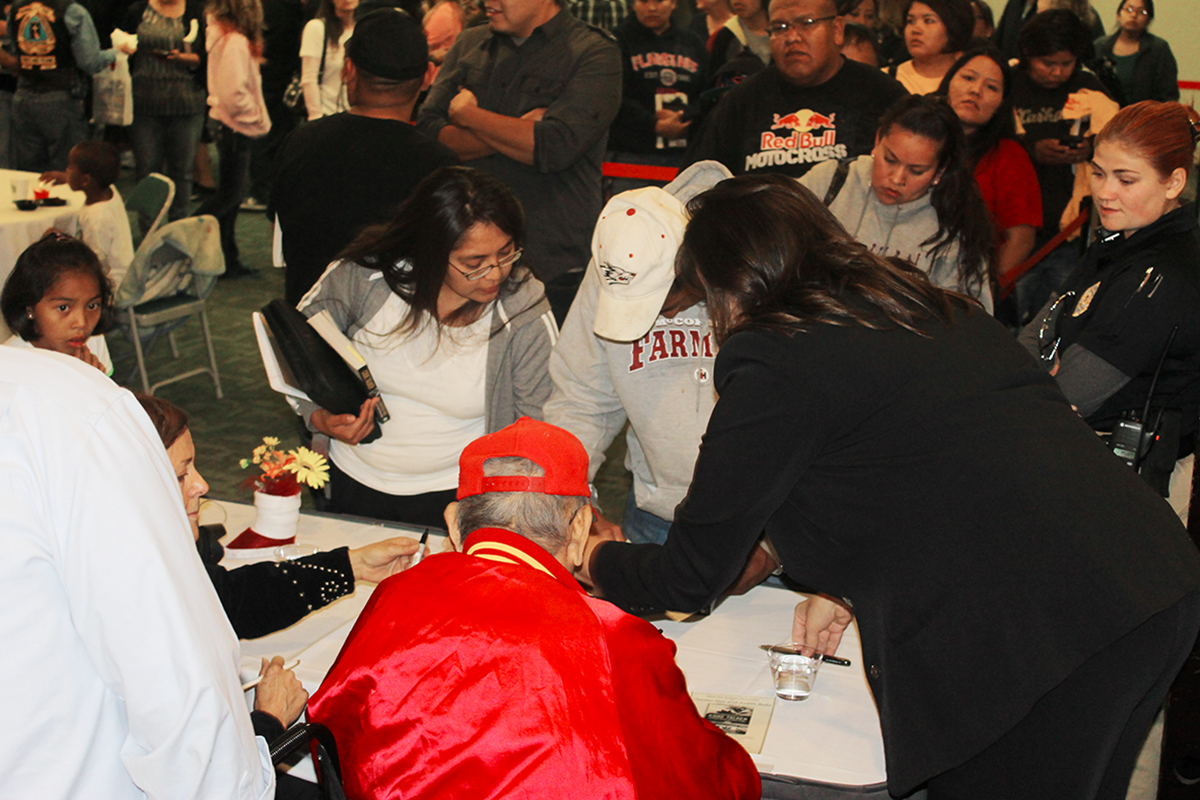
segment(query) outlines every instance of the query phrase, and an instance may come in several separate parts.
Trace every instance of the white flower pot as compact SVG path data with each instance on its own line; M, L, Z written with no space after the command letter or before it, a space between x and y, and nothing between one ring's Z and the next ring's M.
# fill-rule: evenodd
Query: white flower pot
M263 537L282 541L291 540L296 536L300 513L301 499L299 494L288 496L272 495L255 491L256 520L252 527L253 531Z

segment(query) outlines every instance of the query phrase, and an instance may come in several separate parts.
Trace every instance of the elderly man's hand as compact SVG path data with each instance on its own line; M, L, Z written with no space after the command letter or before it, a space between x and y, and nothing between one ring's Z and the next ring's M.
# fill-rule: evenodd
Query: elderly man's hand
M463 113L478 107L477 97L469 89L461 88L456 95L451 101L448 108L448 114L450 122L456 125L462 126L462 118Z
M269 663L264 657L260 674L264 677L255 690L254 710L268 713L275 717L286 728L296 721L305 708L308 694L292 670L283 670L284 659L280 656L276 656Z
M410 566L413 556L420 547L419 541L406 537L395 537L349 551L349 556L355 579L377 583L397 572L402 571Z

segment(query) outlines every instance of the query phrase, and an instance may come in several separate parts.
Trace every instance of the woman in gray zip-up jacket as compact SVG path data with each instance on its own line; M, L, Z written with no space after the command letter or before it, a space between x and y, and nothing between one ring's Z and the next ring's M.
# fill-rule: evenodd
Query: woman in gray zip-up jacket
M484 173L462 166L437 171L423 181L388 223L364 230L297 306L309 318L325 311L366 360L390 417L374 441L363 442L375 425L376 400L367 400L358 416L333 414L312 404L296 403L311 429L331 437L330 510L440 527L443 508L454 499L458 457L466 443L510 424L521 416L542 417L542 407L552 388L547 362L558 332L541 284L520 261L524 219L518 202L506 186Z

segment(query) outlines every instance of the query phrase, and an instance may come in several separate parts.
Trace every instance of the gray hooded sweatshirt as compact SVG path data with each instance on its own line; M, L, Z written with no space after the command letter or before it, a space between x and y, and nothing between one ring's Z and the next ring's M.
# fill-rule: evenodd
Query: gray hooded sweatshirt
M553 390L544 408L546 421L569 430L580 439L589 453L589 480L593 479L605 456L605 451L628 420L630 426L626 436L628 449L625 466L632 474L637 508L669 521L689 488L700 441L717 398L712 381L716 347L712 338L706 304L700 302L669 319L659 314L649 332L634 342L620 342L599 338L593 331L601 282L592 260L549 361ZM731 175L717 162L707 161L691 166L664 189L683 202Z
M978 299L990 314L994 309L989 283L966 286L961 275L961 252L957 240L933 255L933 246L922 244L938 231L938 218L928 193L908 203L893 205L883 205L871 187L871 176L874 164L873 156L864 155L852 162L843 187L828 207L852 236L879 255L907 260L923 271L934 285L966 294ZM837 167L837 161L827 161L817 166L797 180L819 198L824 198Z

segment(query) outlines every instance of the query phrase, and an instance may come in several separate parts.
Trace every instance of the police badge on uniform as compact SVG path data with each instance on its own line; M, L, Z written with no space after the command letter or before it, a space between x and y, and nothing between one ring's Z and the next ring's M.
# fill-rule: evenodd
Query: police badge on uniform
M602 278L610 285L620 284L627 285L631 283L636 274L615 265L604 263L600 263L599 270Z
M1078 317L1085 313L1088 309L1092 300L1100 285L1100 281L1097 281L1083 292L1076 304L1072 314L1073 317Z

